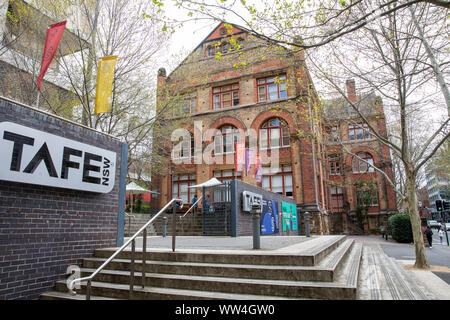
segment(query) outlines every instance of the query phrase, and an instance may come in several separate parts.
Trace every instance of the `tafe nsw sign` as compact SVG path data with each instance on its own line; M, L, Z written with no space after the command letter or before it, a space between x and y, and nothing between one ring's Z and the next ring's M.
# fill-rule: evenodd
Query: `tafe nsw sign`
M108 193L113 189L115 180L116 153L44 132L9 122L0 122L0 179L10 181L72 189L102 193Z

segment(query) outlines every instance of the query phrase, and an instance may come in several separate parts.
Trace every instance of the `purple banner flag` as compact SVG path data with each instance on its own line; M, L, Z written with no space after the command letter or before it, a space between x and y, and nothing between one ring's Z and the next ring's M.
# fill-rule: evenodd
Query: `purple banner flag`
M254 154L254 150L252 149L246 149L245 152L245 172L247 177L249 171L250 171L251 164L253 161Z
M256 182L262 182L262 162L261 157L260 155L256 155L255 175Z

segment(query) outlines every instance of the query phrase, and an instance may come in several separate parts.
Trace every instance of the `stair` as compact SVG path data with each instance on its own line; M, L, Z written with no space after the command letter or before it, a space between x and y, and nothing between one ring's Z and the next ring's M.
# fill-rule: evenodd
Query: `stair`
M127 237L129 237L133 235L144 225L153 217L153 215L147 214L133 214L132 218L127 216L125 218L125 225L124 230L126 238ZM153 224L150 224L148 228L147 227L147 232L148 236L156 236L157 234L156 230Z
M203 236L202 227L202 215L199 211L194 217L191 211L190 213L183 218L181 218L185 213L177 213L176 215L177 223L176 228L177 236ZM158 217L153 224L155 229L155 234L161 236L163 233L163 226L164 222L163 217L167 217L167 227L166 232L167 236L172 235L172 214L162 216Z
M137 251L135 255L136 259L133 299L199 299L244 300L287 299L356 299L358 278L362 249L361 245L343 236L321 236L276 250L181 250L174 252L168 249L153 248L147 254L145 287L141 287L142 273L142 252ZM91 286L91 296L97 299L129 299L130 265L130 251L124 251L101 272L96 276ZM114 249L95 250L94 258L84 259L81 276L89 275L114 253ZM85 292L86 284L82 283L77 296L71 296L67 294L66 280L56 282L54 291L42 294L41 299L81 299Z

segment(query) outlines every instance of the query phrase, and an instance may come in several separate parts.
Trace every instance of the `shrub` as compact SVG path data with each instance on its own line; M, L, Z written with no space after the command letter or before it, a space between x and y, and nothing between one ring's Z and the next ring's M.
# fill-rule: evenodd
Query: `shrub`
M413 242L413 237L411 223L410 218L408 214L395 214L388 219L389 230L391 234L393 239L401 243L409 243Z

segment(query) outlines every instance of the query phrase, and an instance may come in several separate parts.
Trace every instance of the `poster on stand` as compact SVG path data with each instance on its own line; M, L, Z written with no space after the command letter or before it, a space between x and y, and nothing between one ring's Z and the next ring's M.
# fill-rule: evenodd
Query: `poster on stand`
M261 235L268 234L274 234L279 232L278 217L278 205L277 201L272 200L268 200L263 198L262 206L261 223Z
M291 220L291 204L290 204L286 202L282 202L282 209L281 213L282 221L282 229L283 231L292 230L291 225L292 225Z

